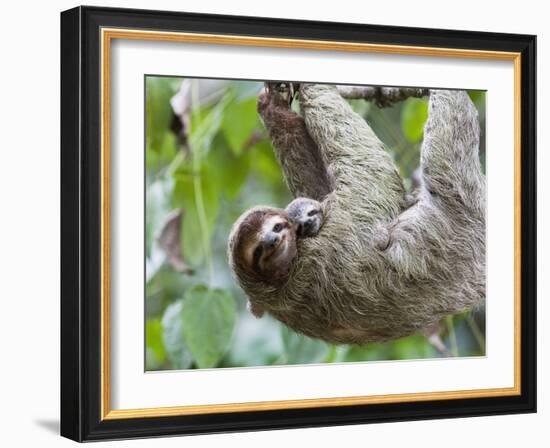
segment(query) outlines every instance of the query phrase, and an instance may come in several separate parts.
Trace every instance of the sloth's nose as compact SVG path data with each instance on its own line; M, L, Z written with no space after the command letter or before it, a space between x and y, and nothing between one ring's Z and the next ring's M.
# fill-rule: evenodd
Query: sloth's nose
M271 233L264 238L264 241L267 247L271 247L275 246L279 239L279 237L277 234Z
M307 230L311 230L314 225L314 220L312 219L307 219L304 224L305 229Z

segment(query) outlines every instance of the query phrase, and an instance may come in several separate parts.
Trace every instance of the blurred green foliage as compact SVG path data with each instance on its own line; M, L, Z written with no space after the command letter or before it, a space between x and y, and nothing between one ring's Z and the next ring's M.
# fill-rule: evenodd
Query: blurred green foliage
M257 82L198 80L164 77L146 77L146 94L146 370L228 367L429 358L443 356L420 334L392 342L362 346L335 346L297 334L268 316L256 320L247 310L245 297L232 278L227 262L226 250L227 238L233 222L248 208L260 204L285 207L291 199L268 139L256 112L256 97L263 84ZM419 152L427 110L427 100L412 98L384 110L362 100L350 101L352 107L366 119L391 152L407 184L419 162ZM442 340L453 356L484 355L485 310L448 318L442 325ZM484 139L485 93L476 91L469 94L479 110L482 133L480 153L484 165L485 144ZM177 93L181 102L182 82L187 89L183 104L187 105L186 112L176 117L172 110L171 101ZM167 238L166 225L176 208L181 210L181 218L173 221L175 233ZM178 256L181 265L174 264L170 254Z

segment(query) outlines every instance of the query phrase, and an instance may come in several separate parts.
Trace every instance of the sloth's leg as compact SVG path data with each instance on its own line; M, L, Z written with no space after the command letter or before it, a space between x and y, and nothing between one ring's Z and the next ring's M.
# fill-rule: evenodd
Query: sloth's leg
M274 89L266 89L258 96L258 111L267 130L288 186L294 197L306 197L320 201L333 190L333 183L317 146L311 138L306 128L303 118L289 108L289 101Z
M330 172L334 176L335 190L341 199L347 201L347 205L369 220L395 215L401 208L404 196L404 189L401 177L391 157L366 121L354 111L338 92L335 86L325 85L300 84L300 104L309 133L319 148Z
M434 276L434 270L442 277L451 279L458 278L473 291L479 291L484 283L485 245L485 179L482 173L478 154L479 142L479 127L476 109L465 91L432 90L430 94L429 117L425 127L425 134L421 152L421 187L417 197L417 203L401 213L396 220L384 229L386 234L377 245L395 265L401 273L410 278ZM462 302L456 297L453 302L459 306ZM476 297L476 293L469 293L469 298Z
M431 194L439 197L446 203L454 207L466 207L484 213L485 191L485 180L481 170L479 155L479 126L476 108L465 91L431 90L429 105L429 117L425 127L425 135L421 153L421 160L423 187Z

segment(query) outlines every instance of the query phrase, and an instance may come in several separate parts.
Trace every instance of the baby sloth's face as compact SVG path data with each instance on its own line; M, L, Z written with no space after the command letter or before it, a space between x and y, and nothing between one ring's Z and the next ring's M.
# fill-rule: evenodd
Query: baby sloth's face
M252 242L247 248L246 258L251 270L262 276L266 281L274 281L279 278L283 278L288 272L292 261L296 254L296 227L282 214L277 214L267 215L261 223Z
M307 198L298 198L294 200L287 206L286 211L291 222L296 226L297 236L301 238L316 236L324 222L324 217L321 203L315 200Z

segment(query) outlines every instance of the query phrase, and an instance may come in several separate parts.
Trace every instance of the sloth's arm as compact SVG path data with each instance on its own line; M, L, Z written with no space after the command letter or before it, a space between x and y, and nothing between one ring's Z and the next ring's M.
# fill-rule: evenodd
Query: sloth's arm
M331 178L318 148L307 131L303 118L290 109L288 102L281 97L278 92L271 90L266 90L258 97L258 111L267 130L288 186L294 198L305 197L321 201L333 188Z
M387 155L382 143L378 138L364 119L352 110L350 105L341 96L335 86L314 84L300 84L300 105L303 111L307 128L311 136L318 146L329 164L345 161L365 163L374 162L377 157Z
M352 110L351 106L341 96L334 85L300 84L300 105L304 115L307 130L319 148L330 172L334 176L335 191L355 208L360 205L369 209L366 214L362 208L362 214L375 218L374 214L394 214L403 199L404 191L402 180L392 159L382 143L364 119Z
M459 207L466 206L482 212L485 210L485 182L480 165L479 154L479 124L476 108L465 91L438 90L432 90L430 94L429 107L429 117L425 126L424 139L421 151L421 161L423 186L430 193L439 197L448 204Z

